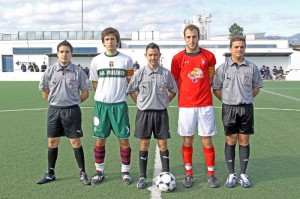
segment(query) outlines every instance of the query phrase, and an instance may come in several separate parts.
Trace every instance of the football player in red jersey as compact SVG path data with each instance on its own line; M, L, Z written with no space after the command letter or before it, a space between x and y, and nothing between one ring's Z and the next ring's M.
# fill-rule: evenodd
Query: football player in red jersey
M214 171L215 161L215 152L211 137L216 133L216 126L214 117L211 87L214 75L216 60L214 54L207 50L200 47L198 43L200 39L200 32L198 27L192 24L186 26L184 30L184 39L186 43L186 48L174 56L172 60L171 71L177 83L179 89L178 102L179 109L178 130L178 134L183 137L182 153L184 164L186 171L186 177L182 185L187 188L192 187L193 181L192 159L193 153L193 148L194 134L196 127L198 130L198 134L202 139L204 155L205 155L207 168L207 179L211 187L215 188L219 186L219 182L215 177Z

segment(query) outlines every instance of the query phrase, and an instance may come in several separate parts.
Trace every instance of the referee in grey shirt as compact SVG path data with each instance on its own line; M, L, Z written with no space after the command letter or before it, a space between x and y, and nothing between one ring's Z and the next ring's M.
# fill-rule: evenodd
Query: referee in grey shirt
M247 188L251 186L248 176L246 174L247 165L249 160L250 152L250 144L249 146L250 135L254 133L254 123L253 104L254 98L259 92L261 87L263 87L263 82L258 67L254 64L244 59L246 45L245 38L241 37L235 37L231 39L229 48L231 53L231 58L217 68L214 79L213 86L213 92L218 99L222 101L222 120L226 137L225 150L225 157L229 175L225 184L227 187L231 188L235 186L237 178L234 167L235 155L235 148L237 141L239 144L240 172L238 181L242 187Z
M147 184L146 178L148 153L152 132L159 148L162 165L162 172L169 172L169 153L166 140L170 138L169 121L167 109L171 100L175 97L178 92L176 83L170 71L159 65L160 56L161 56L160 50L158 45L154 43L147 44L145 56L148 62L147 66L141 68L135 72L133 77L132 77L127 90L131 97L137 104L138 109L135 124L135 131L134 136L140 139L139 161L140 173L140 178L137 184L138 189L145 189Z
M40 184L44 184L55 180L55 167L58 154L58 146L60 142L60 137L65 136L70 139L70 143L74 151L75 156L80 172L80 180L85 185L89 185L90 183L85 170L84 152L81 143L81 138L83 134L81 126L82 119L79 104L86 100L89 96L89 91L91 87L87 76L82 69L71 63L73 48L71 44L65 40L58 44L57 51L58 62L46 69L39 84L39 88L42 92L43 98L48 101L50 105L48 111L47 126L48 148L48 169L45 175L35 183Z

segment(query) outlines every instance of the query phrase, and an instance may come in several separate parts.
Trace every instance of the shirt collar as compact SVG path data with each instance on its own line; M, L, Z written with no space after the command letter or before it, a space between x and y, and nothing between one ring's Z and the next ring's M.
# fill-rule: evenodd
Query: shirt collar
M230 67L235 66L239 65L235 62L233 62L231 58L228 60L228 63ZM242 63L238 66L249 66L249 62L245 59L243 59Z
M75 68L76 66L77 68L77 66L73 64L70 62L70 63L66 69L65 70L67 70L73 72L74 72ZM64 70L64 67L63 69L59 64L60 63L56 63L55 66L55 70L58 71Z
M148 75L155 74L155 73L162 74L162 67L160 65L156 68L157 69L153 71L148 65L145 67L145 68Z

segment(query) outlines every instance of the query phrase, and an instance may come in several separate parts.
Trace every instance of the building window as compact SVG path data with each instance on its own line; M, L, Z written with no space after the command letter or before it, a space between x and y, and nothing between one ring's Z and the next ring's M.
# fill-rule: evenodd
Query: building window
M73 49L73 54L96 54L97 52L97 48L95 47L76 47L74 48Z
M43 54L50 53L52 52L52 48L13 48L13 54L17 55L20 54L18 55L23 54Z

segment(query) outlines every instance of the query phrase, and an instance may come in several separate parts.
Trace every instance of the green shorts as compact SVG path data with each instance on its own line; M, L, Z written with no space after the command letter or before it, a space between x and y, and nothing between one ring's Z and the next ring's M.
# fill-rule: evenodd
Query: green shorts
M96 101L94 108L93 127L92 136L98 138L105 138L109 137L111 130L112 130L117 137L123 139L129 138L130 134L130 127L128 113L128 107L126 102L114 103L108 103L98 102Z

